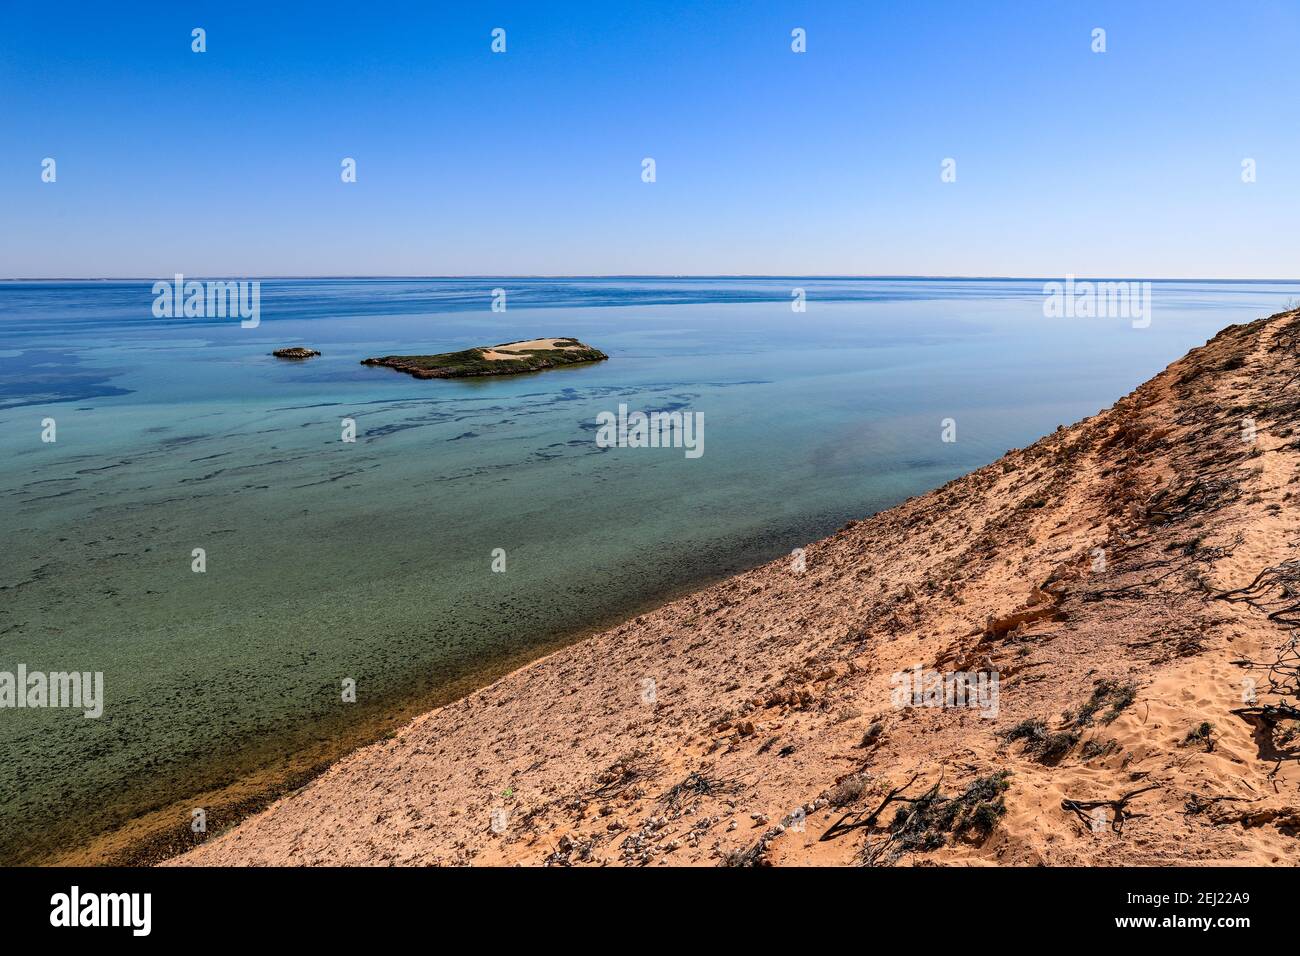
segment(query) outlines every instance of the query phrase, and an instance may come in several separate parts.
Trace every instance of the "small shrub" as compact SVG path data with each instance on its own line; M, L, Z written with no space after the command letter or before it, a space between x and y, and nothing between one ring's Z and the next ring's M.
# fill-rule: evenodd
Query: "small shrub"
M1117 751L1120 745L1113 738L1103 741L1096 738L1092 738L1084 742L1080 755L1085 759L1092 759L1097 757L1106 756Z
M1035 754L1040 762L1046 764L1056 763L1063 759L1078 742L1081 735L1077 730L1066 730L1050 734L1043 740L1041 746L1036 749Z
M1201 723L1190 731L1183 740L1181 746L1202 746L1206 752L1211 752L1214 746L1213 733L1213 724L1207 721Z
M892 842L897 852L930 850L946 845L949 835L983 840L990 834L1006 811L1004 795L1009 787L1007 782L1010 772L1005 770L978 778L959 796L952 798L942 795L936 787L908 806L898 808L890 828Z
M839 782L827 795L827 799L832 807L839 808L855 803L867 790L869 777L865 774L855 774Z
M1055 732L1049 731L1045 722L1039 719L1028 719L1000 734L1007 742L1024 741L1023 753L1045 764L1053 764L1064 758L1080 739L1081 734L1077 729L1069 728Z
M1291 743L1300 736L1300 721L1288 720L1280 720L1275 724L1274 733L1274 740L1277 745L1284 746Z
M1108 708L1099 718L1103 724L1111 724L1124 709L1133 703L1137 695L1137 685L1132 683L1123 684L1109 679L1103 679L1096 682L1092 695L1089 699L1072 718L1067 714L1067 721L1078 727L1085 727L1091 725L1094 719L1103 708Z

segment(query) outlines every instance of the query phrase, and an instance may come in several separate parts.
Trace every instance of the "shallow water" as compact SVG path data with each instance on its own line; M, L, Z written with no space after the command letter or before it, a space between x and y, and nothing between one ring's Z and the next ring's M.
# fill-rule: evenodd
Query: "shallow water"
M0 669L103 671L106 705L98 721L69 710L0 709L0 861L42 857L141 813L230 781L374 719L435 700L449 684L710 579L771 559L855 519L927 490L1108 405L1223 326L1279 311L1300 294L1299 283L1156 283L1152 326L1137 330L1125 319L1044 319L1041 282L829 279L371 280L263 280L260 327L243 330L235 320L154 319L150 282L0 283ZM612 356L601 364L509 378L429 382L358 364L367 355L440 351L551 335L574 336ZM681 449L596 448L594 418L625 403L632 409L703 412L705 454L688 460ZM300 343L324 353L301 364L271 359L270 349ZM508 311L489 311L494 287L508 289ZM807 312L791 312L791 288L807 289ZM356 419L357 442L340 442L342 418ZM357 681L358 703L341 701L342 679ZM957 442L941 442L942 419L956 419ZM57 442L40 441L44 418L57 420ZM206 549L207 572L191 571L193 548ZM494 548L506 551L506 573L491 571Z

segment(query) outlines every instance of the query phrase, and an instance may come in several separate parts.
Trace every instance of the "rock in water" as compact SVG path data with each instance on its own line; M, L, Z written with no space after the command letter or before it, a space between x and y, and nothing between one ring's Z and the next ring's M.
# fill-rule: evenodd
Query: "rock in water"
M273 351L272 355L278 358L287 359L305 359L321 355L319 351L300 346L280 349Z

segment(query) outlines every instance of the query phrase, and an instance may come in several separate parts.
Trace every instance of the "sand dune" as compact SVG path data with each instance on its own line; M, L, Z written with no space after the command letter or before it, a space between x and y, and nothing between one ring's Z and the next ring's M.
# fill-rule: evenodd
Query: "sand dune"
M546 338L523 341L499 346L483 351L483 357L492 360L519 358L519 353L530 350L576 349L581 347L579 343L571 339L562 340L554 338Z
M806 546L803 571L788 557L721 583L542 659L344 759L312 783L176 860L174 864L993 864L1106 865L1231 863L1296 865L1300 814L1300 725L1282 712L1233 714L1254 691L1260 705L1293 700L1290 671L1251 668L1285 658L1295 558L1300 312L1227 329L1109 409L932 492ZM896 706L897 673L921 669L998 676L997 716L970 707Z

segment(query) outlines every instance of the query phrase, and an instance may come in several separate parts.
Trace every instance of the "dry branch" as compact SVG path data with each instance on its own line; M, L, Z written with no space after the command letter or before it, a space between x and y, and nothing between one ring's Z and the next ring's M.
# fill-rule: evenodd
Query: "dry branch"
M1154 784L1125 793L1116 799L1090 800L1062 799L1061 806L1063 810L1074 812L1091 829L1092 821L1087 812L1103 807L1110 807L1114 814L1111 824L1112 830L1117 833L1122 832L1123 823L1126 818L1139 815L1129 813L1127 809L1128 802L1141 794L1154 790L1162 789L1162 785Z

